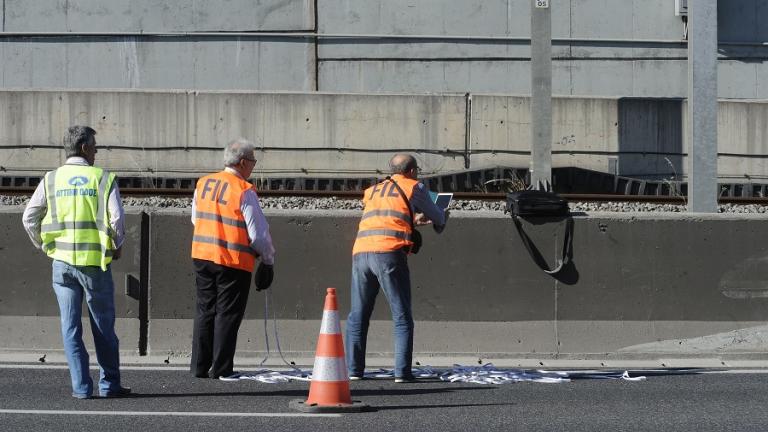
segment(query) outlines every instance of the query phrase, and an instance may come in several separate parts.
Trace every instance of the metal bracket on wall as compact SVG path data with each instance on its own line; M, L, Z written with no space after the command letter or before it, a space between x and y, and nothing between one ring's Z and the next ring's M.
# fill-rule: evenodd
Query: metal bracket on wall
M140 292L141 288L139 280L132 273L127 273L125 279L125 295L133 299L138 301L140 298Z

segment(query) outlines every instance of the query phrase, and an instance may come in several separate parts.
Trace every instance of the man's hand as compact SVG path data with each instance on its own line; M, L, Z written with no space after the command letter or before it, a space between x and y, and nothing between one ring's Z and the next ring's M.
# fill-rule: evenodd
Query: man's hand
M432 224L432 221L426 217L423 213L415 213L414 218L414 225L416 226L420 226Z
M262 263L260 263L254 275L254 284L257 291L267 290L271 285L274 277L274 272L273 265L269 265Z
M112 259L113 261L118 260L120 259L122 252L122 245L121 247L114 250L112 255Z
M444 223L441 225L434 224L433 227L434 231L439 234L442 233L446 226L450 215L450 211L446 208L444 211Z

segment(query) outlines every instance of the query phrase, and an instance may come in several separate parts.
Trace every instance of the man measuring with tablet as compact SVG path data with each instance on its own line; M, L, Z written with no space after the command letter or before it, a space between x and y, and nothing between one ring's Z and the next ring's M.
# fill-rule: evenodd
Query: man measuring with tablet
M446 210L451 202L454 193L439 193L429 192L431 200L436 204L436 206L442 210Z
M420 242L420 236L413 226L432 224L435 231L441 234L446 224L449 213L445 208L439 208L430 198L427 187L417 180L419 169L415 158L407 154L397 154L390 161L391 176L367 189L364 194L364 209L353 251L351 291L351 308L346 327L347 366L351 380L364 378L366 345L369 323L379 289L384 291L390 306L394 325L395 361L394 376L397 383L413 382L412 360L414 325L411 303L411 291L410 276L407 260L408 255L416 252Z

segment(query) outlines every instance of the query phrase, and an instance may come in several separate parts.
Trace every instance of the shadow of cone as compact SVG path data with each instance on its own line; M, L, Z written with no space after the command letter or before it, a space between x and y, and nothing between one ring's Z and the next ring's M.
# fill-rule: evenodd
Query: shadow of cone
M358 401L352 401L350 392L348 372L346 367L343 340L341 332L335 288L328 288L325 301L320 333L318 339L309 395L306 401L298 400L291 401L289 407L303 412L318 413L358 412L369 410L369 406Z

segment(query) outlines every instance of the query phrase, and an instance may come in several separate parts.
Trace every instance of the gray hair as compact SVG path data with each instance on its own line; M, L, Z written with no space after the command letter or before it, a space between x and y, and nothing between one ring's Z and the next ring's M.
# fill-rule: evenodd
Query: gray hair
M239 163L243 159L249 159L253 158L253 154L255 147L253 143L243 138L239 138L232 141L227 144L224 150L224 157L223 161L225 166L233 166Z
M82 146L85 144L90 144L96 135L96 131L90 127L77 125L69 127L63 139L63 145L65 152L67 158L75 156L82 156Z

